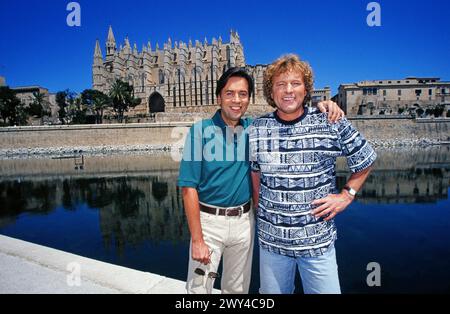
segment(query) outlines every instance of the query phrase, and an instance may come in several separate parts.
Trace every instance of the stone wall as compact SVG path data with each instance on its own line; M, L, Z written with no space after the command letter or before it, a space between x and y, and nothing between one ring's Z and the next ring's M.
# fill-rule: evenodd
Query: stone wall
M373 118L369 119L353 118L348 118L352 123L368 140L377 145L392 144L404 144L422 142L436 143L439 142L450 142L450 119L441 118L437 119L401 119L397 118L393 119L387 118Z
M174 176L178 173L179 163L172 159L170 153L161 153L157 154L141 154L119 155L92 156L80 157L56 159L48 158L12 159L4 159L0 164L0 172L2 175L2 179L9 179L13 180L32 177L36 179L77 178L96 178L100 173L102 177L133 176L139 176L151 174L157 176ZM83 168L78 167L82 164Z
M105 146L121 146L144 145L169 145L176 141L178 138L171 139L174 127L189 127L191 123L174 123L130 124L119 125L117 124L106 125L60 126L26 127L14 127L0 128L0 149L36 148L65 147L88 146L88 147Z
M159 123L111 125L67 126L21 127L0 128L0 155L4 155L8 152L22 149L26 150L56 148L78 149L79 147L96 149L103 148L122 147L126 150L142 150L167 148L172 145L179 144L182 135L177 127L189 127L193 122L159 122ZM396 119L377 118L373 119L349 119L366 138L377 146L428 144L450 141L450 119Z

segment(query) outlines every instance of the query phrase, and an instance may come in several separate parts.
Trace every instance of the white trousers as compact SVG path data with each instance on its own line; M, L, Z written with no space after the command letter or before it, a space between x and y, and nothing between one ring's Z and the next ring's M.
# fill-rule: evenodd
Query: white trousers
M221 280L221 288L222 294L248 294L251 276L252 258L254 241L255 221L253 210L251 210L247 213L233 217L221 216L200 212L200 217L204 240L212 252L211 257L211 263L207 265L202 264L192 259L192 239L190 245L190 252L187 283L186 285L187 293L192 294L211 294L215 279L208 276L211 272L216 273L222 256L223 256L223 272L220 276ZM200 275L194 272L197 267L204 271L205 275Z

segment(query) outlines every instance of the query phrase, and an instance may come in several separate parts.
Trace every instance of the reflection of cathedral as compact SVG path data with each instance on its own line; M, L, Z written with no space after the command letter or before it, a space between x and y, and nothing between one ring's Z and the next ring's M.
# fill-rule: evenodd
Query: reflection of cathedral
M177 171L168 171L160 174L153 173L146 176L121 176L89 178L25 181L19 183L15 181L0 182L0 203L2 207L0 214L0 226L4 227L15 222L15 217L26 212L34 214L50 213L60 206L72 211L85 204L90 208L98 210L100 230L105 248L117 250L120 256L126 245L136 246L145 242L150 242L156 244L165 241L176 243L189 241L189 232L183 209L181 196L176 186Z
M105 246L109 248L112 243L119 252L123 251L125 243L132 246L140 244L146 241L153 243L159 243L163 241L169 241L175 243L182 241L189 241L189 234L182 204L182 199L175 185L177 173L162 173L157 176L117 178L111 182L109 189L119 197L100 209L100 227Z

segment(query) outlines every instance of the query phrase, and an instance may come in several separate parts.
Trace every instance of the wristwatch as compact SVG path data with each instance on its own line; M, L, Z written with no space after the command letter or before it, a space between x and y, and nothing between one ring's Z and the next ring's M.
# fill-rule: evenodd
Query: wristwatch
M344 189L348 191L348 192L351 196L355 197L357 193L357 191L350 187L346 185L345 187L344 185Z

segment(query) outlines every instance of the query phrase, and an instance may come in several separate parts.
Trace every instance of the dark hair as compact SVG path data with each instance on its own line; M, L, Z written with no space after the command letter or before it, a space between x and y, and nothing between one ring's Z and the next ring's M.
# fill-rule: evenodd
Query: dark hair
M254 83L252 78L243 67L232 67L227 70L227 71L223 73L219 80L217 81L216 94L217 98L219 96L222 90L226 85L231 77L241 77L247 80L248 85L249 89L248 91L249 93L249 98L251 97L254 91Z

